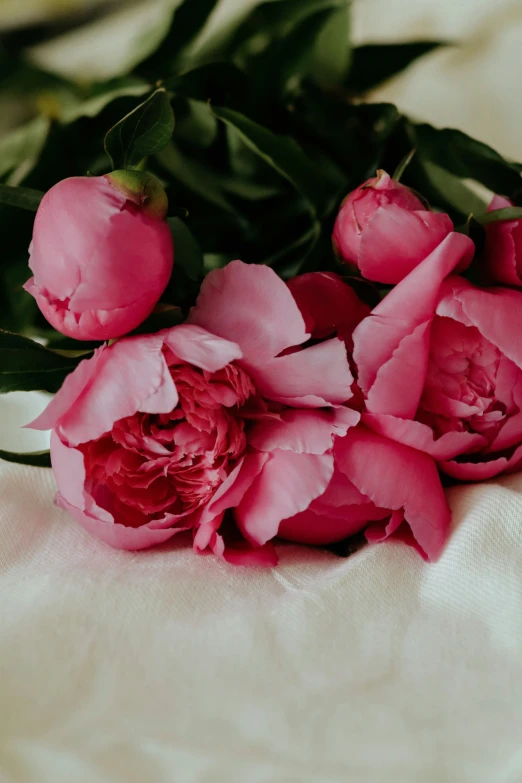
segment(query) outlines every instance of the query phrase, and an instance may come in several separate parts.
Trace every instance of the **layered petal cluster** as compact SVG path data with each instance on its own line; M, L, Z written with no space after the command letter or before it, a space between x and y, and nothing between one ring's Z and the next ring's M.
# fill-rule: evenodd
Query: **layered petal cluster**
M359 374L358 381L365 396L365 424L376 432L435 457L444 472L458 479L479 480L517 469L522 463L522 350L519 337L522 326L522 293L504 288L481 289L452 272L469 262L474 251L473 242L463 235L451 234L409 276L399 283L357 328L354 334L354 352Z
M448 215L431 212L410 189L395 181L386 172L379 170L375 178L370 179L348 195L341 206L334 228L333 242L342 260L357 267L362 275L369 280L387 284L396 284L416 267L454 228Z
M33 296L44 316L57 330L70 337L81 340L103 340L115 338L132 331L150 314L168 283L173 268L173 242L167 222L130 198L113 184L108 176L95 177L73 177L60 181L45 194L36 214L29 263L33 276L24 287Z

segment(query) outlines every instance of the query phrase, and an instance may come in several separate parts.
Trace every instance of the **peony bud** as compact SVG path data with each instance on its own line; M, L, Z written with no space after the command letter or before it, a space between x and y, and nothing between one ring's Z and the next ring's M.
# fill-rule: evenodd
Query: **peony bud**
M341 206L335 225L333 235L334 246L344 263L356 265L363 276L372 281L388 284L397 283L435 249L453 228L449 215L429 212L409 188L393 180L386 172L379 170L376 177L369 180L348 195Z
M139 171L118 171L102 177L72 177L59 182L45 194L35 217L29 265L34 275L25 285L25 289L34 296L40 309L48 321L61 333L79 340L105 340L118 337L136 328L152 311L169 281L173 264L173 245L170 230L164 219L167 211L167 197L159 182L149 174Z
M499 221L484 225L486 237L482 261L488 283L496 282L518 287L522 287L522 219L517 220ZM506 198L496 195L488 208L488 212L513 207L513 203Z

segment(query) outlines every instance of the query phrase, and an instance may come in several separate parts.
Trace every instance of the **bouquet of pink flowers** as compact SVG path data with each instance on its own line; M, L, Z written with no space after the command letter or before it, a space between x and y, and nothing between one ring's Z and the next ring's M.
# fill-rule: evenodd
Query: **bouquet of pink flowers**
M298 58L282 82L283 43L325 33L312 6L288 2L263 4L268 41L262 52L247 47L249 25L236 29L224 64L199 64L187 72L171 63L170 76L144 101L112 126L104 140L114 171L60 179L44 192L4 183L0 197L5 209L36 209L29 260L32 276L24 286L53 330L43 327L33 309L32 331L44 338L45 345L5 331L0 338L1 391L41 389L57 393L30 427L52 431L50 457L58 488L57 503L94 535L114 547L135 550L163 543L182 531L191 531L195 552L211 552L231 563L275 565L277 540L332 547L361 533L371 543L391 538L411 544L427 559L438 558L449 530L450 512L443 488L451 482L484 480L522 468L522 271L522 209L514 205L520 199L520 167L463 134L416 125L391 108L351 100L365 90L372 47L360 47L334 76L314 74ZM468 182L471 178L498 192L487 210ZM321 10L326 25L345 17L345 2ZM4 458L44 465L49 456L0 453ZM141 79L158 68L158 51L137 68ZM258 77L260 65L278 76L268 93ZM269 6L286 6L285 24L273 20ZM269 107L270 128L259 123L260 106ZM174 131L174 111L181 116L181 136Z

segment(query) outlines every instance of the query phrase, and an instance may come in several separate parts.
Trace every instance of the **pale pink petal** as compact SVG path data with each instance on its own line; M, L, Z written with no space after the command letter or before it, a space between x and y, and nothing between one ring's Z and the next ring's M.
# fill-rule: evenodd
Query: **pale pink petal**
M393 510L404 509L404 515L417 541L430 558L434 559L440 554L450 520L450 512L433 459L427 455L383 437L362 427L358 427L348 431L345 437L337 440L334 449L336 464L365 496L370 498L378 507Z
M242 357L241 350L237 344L212 334L205 329L195 325L181 324L161 333L163 336L164 342L179 359L209 372L214 372L221 369L231 362Z
M421 399L428 365L431 325L431 319L414 328L412 332L403 338L388 361L379 368L375 380L368 393L366 403L367 410L372 413L382 413L404 418L409 418L415 415Z
M365 413L362 418L365 425L375 432L405 445L426 453L439 461L445 461L453 458L461 454L479 451L487 445L487 439L478 433L462 432L448 432L437 438L430 427L421 422L380 414Z
M287 348L304 343L308 338L303 319L289 289L273 270L266 266L246 264L240 261L233 261L223 268L210 272L203 282L196 304L189 313L188 323L196 324L219 336L237 343L241 348L245 362L254 366L271 359Z
M424 211L408 211L394 204L378 208L371 218L362 234L358 254L358 265L363 277L373 281L388 284L398 283L435 249L453 229L453 224L448 215Z
M317 398L318 403L316 407L332 404L342 404L352 397L351 385L354 380L349 368L344 342L335 338L293 353L278 357L257 366L251 373L258 392L265 398L298 407L302 407L302 398L311 397Z
M92 440L111 430L115 422L136 412L164 413L172 411L178 402L178 395L162 354L162 334L141 337L125 338L101 350L97 358L88 361L97 362L93 368L79 366L66 380L63 386L49 406L50 415L45 413L35 421L38 426L55 426L63 439L72 446Z
M414 331L416 327L432 318L436 307L442 282L455 268L470 261L474 252L473 242L463 234L451 233L442 241L438 247L405 278L391 290L367 318L362 321L354 331L354 356L358 369L358 384L366 395L373 384L381 366L388 361L403 339Z
M271 418L254 423L248 434L248 441L250 446L264 452L270 452L276 449L290 450L298 453L321 454L332 448L333 440L335 436L345 435L349 427L357 425L361 414L348 408L341 407L322 410L299 410L293 409L281 411L278 419Z
M247 540L256 545L262 545L277 535L281 521L306 509L314 499L324 493L333 473L333 457L329 454L319 455L299 454L289 451L279 450L272 452L262 471L253 482L236 509L235 516L239 528Z

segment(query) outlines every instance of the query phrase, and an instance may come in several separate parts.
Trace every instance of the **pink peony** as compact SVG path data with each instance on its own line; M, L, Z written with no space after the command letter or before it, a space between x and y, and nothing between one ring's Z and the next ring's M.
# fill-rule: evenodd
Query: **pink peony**
M342 205L336 220L333 235L334 244L341 258L347 263L356 265L364 278L386 284L396 284L423 260L454 228L448 215L429 212L410 189L391 179L387 173L380 170L375 178L370 179L347 196Z
M502 288L482 289L451 273L459 265L468 263L473 253L472 241L462 235L451 233L435 251L392 291L356 329L354 335L354 355L358 370L358 381L366 400L365 424L376 432L433 456L445 472L459 479L472 480L486 479L519 468L522 461L522 293Z
M61 181L46 193L36 215L30 252L30 267L34 275L26 284L25 289L34 296L44 316L59 331L78 340L103 340L118 337L137 327L152 311L168 282L172 271L173 253L171 233L163 216L166 211L166 198L158 183L140 172L124 174L117 173L100 177L74 177ZM153 199L147 196L147 189L153 189ZM125 186L129 180L134 191Z
M187 323L153 335L125 338L97 350L92 358L81 363L33 426L38 429L53 428L51 451L60 505L69 510L87 530L117 548L136 549L164 542L180 530L194 529L196 550L210 549L232 561L274 563L272 547L263 545L276 535L281 520L302 512L326 489L334 472L333 440L358 422L360 415L342 404L351 397L352 376L343 342L337 337L306 346L308 336L303 318L288 287L268 268L235 262L208 275ZM224 546L222 523L228 509L233 509L238 528L246 533L250 544Z
M518 287L522 286L522 219L507 221L500 221L485 225L486 239L482 261L489 281L502 283ZM500 196L495 196L490 205L488 211L502 209L514 206L512 202Z

